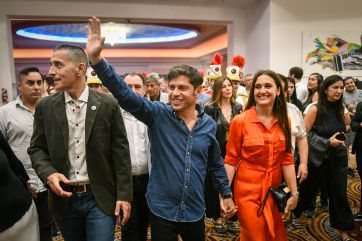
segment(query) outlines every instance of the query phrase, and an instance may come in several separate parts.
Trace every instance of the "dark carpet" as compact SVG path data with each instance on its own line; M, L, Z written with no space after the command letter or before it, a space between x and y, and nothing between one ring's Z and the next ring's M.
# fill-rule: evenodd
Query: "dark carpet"
M308 218L303 215L300 219L300 223L297 224L289 220L286 222L286 226L288 233L288 241L339 241L341 240L336 230L330 227L328 213L321 210L319 204L319 197L317 203L316 215L312 218ZM359 208L359 200L361 185L358 174L355 170L355 177L348 177L348 198L353 212L357 212ZM230 241L239 240L239 232L227 232L223 234L217 233L214 228L213 223L209 220L205 220L206 228L206 241ZM358 241L362 241L362 222L356 222L356 229L349 233L350 237ZM120 235L121 234L120 227L116 227L115 241L121 240ZM54 236L53 240L63 240L60 234Z

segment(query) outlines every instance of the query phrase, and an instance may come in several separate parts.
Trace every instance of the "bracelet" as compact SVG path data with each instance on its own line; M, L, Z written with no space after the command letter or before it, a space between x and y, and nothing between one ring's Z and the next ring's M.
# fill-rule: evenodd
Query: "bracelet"
M294 196L299 197L299 192L297 191L292 193L291 192L291 196Z

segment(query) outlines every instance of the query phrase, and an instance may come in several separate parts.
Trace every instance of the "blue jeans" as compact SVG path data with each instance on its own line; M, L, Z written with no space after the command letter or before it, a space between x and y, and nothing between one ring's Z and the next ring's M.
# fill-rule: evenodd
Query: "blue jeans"
M66 218L60 222L58 221L59 228L65 241L114 241L114 237L116 220L115 216L110 216L103 212L99 207L96 201L92 192L87 192L83 193L74 193L69 199L69 212Z

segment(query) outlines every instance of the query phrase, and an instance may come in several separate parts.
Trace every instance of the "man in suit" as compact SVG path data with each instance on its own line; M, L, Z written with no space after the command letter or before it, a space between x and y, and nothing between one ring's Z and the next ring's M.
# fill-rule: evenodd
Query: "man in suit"
M116 218L120 213L121 209L123 213L122 224L126 223L130 213L130 203L132 199L132 183L129 150L126 133L120 109L116 101L112 96L94 91L87 86L85 77L88 63L87 57L83 49L77 46L64 44L56 47L52 55L49 74L54 80L55 87L59 92L53 95L40 99L36 106L34 121L34 130L30 146L28 150L33 166L41 179L51 190L49 194L49 210L55 216L65 241L81 241L85 240L100 241L113 241Z

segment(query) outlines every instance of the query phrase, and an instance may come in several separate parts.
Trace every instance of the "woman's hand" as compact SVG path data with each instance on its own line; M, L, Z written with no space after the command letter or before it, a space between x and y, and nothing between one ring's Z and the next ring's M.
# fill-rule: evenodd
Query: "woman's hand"
M224 199L219 194L220 207L222 215L222 217L223 217L227 219L231 218L236 212L237 211L237 207L234 203L232 198L228 198Z
M294 210L296 208L298 201L299 194L295 194L297 195L293 195L288 199L285 210L285 214L288 215L290 211Z
M344 141L339 140L335 137L340 133L338 132L336 133L331 137L329 138L330 144L330 146L335 148L336 147L341 144L344 145Z

